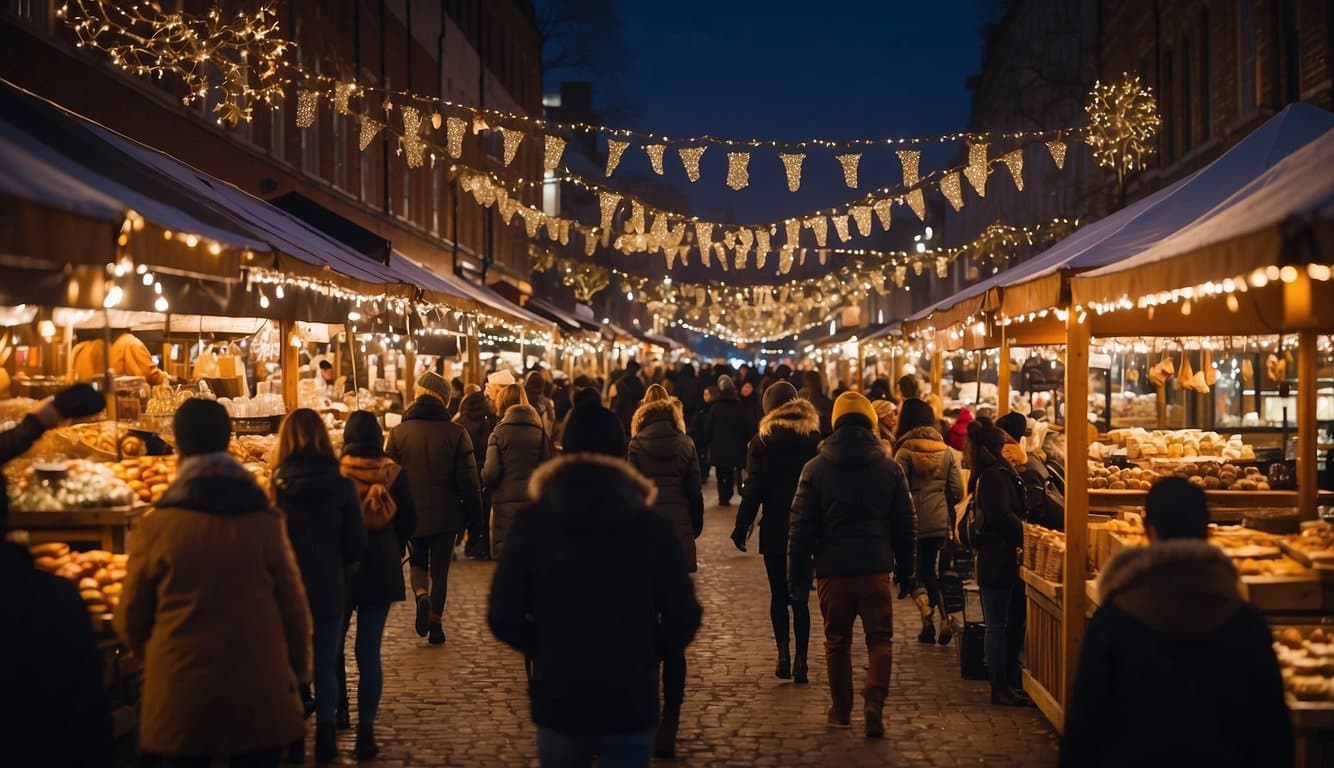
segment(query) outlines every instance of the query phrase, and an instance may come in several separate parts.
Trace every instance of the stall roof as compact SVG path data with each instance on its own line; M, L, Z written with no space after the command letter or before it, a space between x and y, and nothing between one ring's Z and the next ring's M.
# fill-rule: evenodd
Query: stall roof
M910 323L929 319L937 328L956 323L981 310L1003 307L1007 315L1018 315L1060 305L1064 273L1083 271L1121 262L1191 224L1288 156L1334 129L1334 114L1307 104L1292 104L1281 111L1204 168L1127 207L1078 230L1038 256L961 291L933 308L909 317Z
M547 317L571 330L588 331L597 331L601 327L596 323L582 319L575 314L545 300L535 297L529 297L526 307L539 314Z
M1309 232L1317 247L1314 262L1330 264L1334 243L1334 128L1256 177L1194 223L1135 256L1088 273L1071 282L1075 300L1084 304L1105 303L1149 292L1179 289L1247 274L1256 269L1281 264L1290 240L1301 241Z
M269 199L270 203L320 230L374 261L388 265L391 244L389 240L365 228L308 197L294 191Z
M491 289L468 281L451 273L437 272L408 258L396 250L392 250L390 258L390 268L402 279L415 286L460 299L479 310L500 315L510 320L516 320L546 332L551 331L552 323L544 318L510 302Z

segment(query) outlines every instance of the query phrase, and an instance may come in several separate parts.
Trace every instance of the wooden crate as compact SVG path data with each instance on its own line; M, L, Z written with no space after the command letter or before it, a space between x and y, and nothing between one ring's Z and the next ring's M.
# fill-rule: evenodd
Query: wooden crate
M1063 726L1063 689L1061 654L1061 609L1064 586L1048 581L1027 569L1021 569L1021 575L1026 586L1027 615L1025 649L1024 689L1047 718L1059 731Z

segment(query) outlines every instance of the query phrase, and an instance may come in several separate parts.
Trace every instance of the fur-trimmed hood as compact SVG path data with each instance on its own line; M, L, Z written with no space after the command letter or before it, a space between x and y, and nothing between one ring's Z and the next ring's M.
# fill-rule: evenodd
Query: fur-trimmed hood
M789 432L799 437L820 436L820 423L819 414L814 405L807 400L798 397L774 408L763 416L759 425L759 435L767 440L782 432Z
M637 436L643 427L656 421L670 421L674 423L678 430L684 434L686 430L684 420L682 403L676 398L642 403L633 415L631 422L631 436Z
M1202 539L1175 539L1154 542L1147 546L1124 550L1109 562L1098 581L1098 591L1103 604L1112 603L1133 619L1156 633L1189 636L1207 635L1215 631L1234 615L1243 603L1238 572L1230 559L1218 548Z
M568 530L595 535L614 531L631 519L633 512L647 509L655 502L657 493L655 486L623 460L592 453L580 453L563 456L546 462L532 474L529 483L529 495L535 502L560 519L562 527Z
M504 425L518 425L543 427L542 417L536 409L530 405L517 404L510 407L496 427Z
M227 452L193 455L180 461L176 480L165 492L156 505L157 509L182 508L223 516L247 514L271 508L267 496L254 480L254 475Z
M938 430L931 427L916 427L898 438L894 444L895 457L905 468L911 474L922 476L931 476L938 472L944 460L947 451L951 450Z

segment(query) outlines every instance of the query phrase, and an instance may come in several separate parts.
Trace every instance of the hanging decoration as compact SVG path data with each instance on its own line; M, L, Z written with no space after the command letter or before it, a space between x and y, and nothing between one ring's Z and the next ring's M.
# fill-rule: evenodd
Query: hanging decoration
M1066 144L1059 139L1044 142L1058 170L1063 170L1066 154Z
M365 151L375 137L384 127L384 123L376 120L366 115L360 115L360 129L358 145L361 151Z
M702 222L695 222L694 226L695 240L705 266L709 265L710 254L712 247L712 238L713 224Z
M901 164L903 177L903 186L906 188L911 188L916 186L919 180L919 169L920 151L916 150L900 150L896 152Z
M760 228L755 230L756 248L756 268L761 271L765 268L768 256L771 250L770 233L767 229Z
M343 81L335 84L333 95L331 100L336 112L341 115L349 116L353 113L350 107L350 99L356 88L356 83L348 81ZM436 128L440 127L437 123Z
M904 199L909 207L920 221L925 221L925 200L923 191L920 189L913 189L907 193ZM955 182L957 183L957 173Z
M610 177L618 166L626 149L630 146L628 142L611 139L608 142L608 154L604 176Z
M566 145L566 140L558 136L549 134L545 136L544 151L544 156L543 168L547 171L554 171L559 167Z
M1118 83L1095 83L1086 110L1089 121L1087 141L1099 166L1114 170L1119 181L1123 182L1127 174L1142 167L1147 157L1155 152L1153 139L1161 123L1152 91L1142 83L1139 77L1124 73Z
M696 147L683 147L677 150L688 179L693 183L698 181L700 177L700 160L706 149L703 145Z
M426 144L420 137L422 122L422 116L415 107L405 106L402 109L403 130L402 145L408 168L418 168L423 166Z
M825 247L827 240L827 236L828 220L823 216L816 216L807 219L803 222L804 226L813 232L817 245L821 247Z
M887 198L883 198L876 201L872 206L873 210L880 222L883 231L888 231L891 226L891 213L892 201Z
M503 165L506 167L510 166L517 154L518 148L524 137L523 132L505 127L501 127L497 129L501 135L503 143Z
M462 156L463 149L462 142L466 134L467 124L462 118L450 117L446 119L447 154L452 158L457 159Z
M750 154L745 152L730 152L727 154L728 160L728 169L726 179L726 185L734 190L742 189L749 185L748 167Z
M840 154L836 157L842 168L845 184L849 188L856 189L858 185L858 170L861 157L861 153Z
M1001 156L1001 160L1008 168L1017 190L1021 192L1024 188L1023 174L1024 156L1024 148L1018 148L1007 153Z
M621 199L621 195L608 191L603 191L598 194L601 219L600 217L599 229L603 231L609 231L611 226L614 215Z
M835 231L839 238L840 242L847 242L850 237L848 217L841 215L836 215L831 218L834 225Z
M850 210L851 217L855 220L859 235L865 237L871 234L872 223L871 219L872 215L872 206L852 206Z
M318 92L302 90L298 92L296 115L296 125L300 128L309 128L315 124L318 99Z
M795 193L800 188L801 180L802 165L806 155L803 153L780 153L779 158L784 167L787 181L788 190Z
M575 297L580 302L586 304L591 303L592 297L607 287L610 283L610 272L605 268L598 265L587 263L581 263L571 266L567 266L563 278L564 284L573 288Z
M963 202L960 181L960 173L957 171L946 174L941 180L940 187L942 194L948 201L956 212L962 208Z
M968 164L964 169L963 174L980 198L985 196L986 182L990 171L990 167L987 158L987 144L977 143L969 145L968 152L969 157Z
M661 144L653 144L643 147L649 159L652 170L658 175L664 175L664 165L663 160L666 147Z

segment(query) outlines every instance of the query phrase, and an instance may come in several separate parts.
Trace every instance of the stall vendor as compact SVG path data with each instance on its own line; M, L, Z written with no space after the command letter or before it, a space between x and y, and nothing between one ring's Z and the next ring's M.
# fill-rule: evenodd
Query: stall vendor
M115 376L142 376L148 384L156 386L167 382L168 376L157 367L146 345L130 332L122 330L116 333L110 349L110 366ZM75 382L91 382L102 378L107 367L104 339L88 339L75 345L71 353L71 371Z

